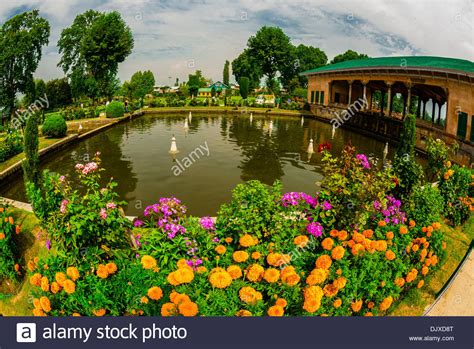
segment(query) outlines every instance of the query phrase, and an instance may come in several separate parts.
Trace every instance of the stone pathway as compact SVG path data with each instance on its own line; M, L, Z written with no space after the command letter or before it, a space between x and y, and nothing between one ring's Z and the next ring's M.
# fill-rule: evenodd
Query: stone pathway
M457 274L442 294L428 310L425 314L427 316L474 316L474 304L473 300L474 288L474 248L470 252Z

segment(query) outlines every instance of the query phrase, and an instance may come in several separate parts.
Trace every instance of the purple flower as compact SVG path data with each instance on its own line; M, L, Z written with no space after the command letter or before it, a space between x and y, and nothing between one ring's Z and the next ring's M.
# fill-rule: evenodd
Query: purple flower
M200 223L203 228L207 230L215 230L214 221L211 217L208 216L200 218Z
M133 224L135 228L136 227L142 227L144 224L144 222L138 219L136 219Z
M283 195L281 200L284 207L286 207L289 205L294 206L298 205L302 201L311 206L316 207L318 203L315 197L312 197L312 196L302 192L288 192Z
M51 241L48 239L47 238L45 245L48 251L49 250L51 249Z
M322 205L323 210L327 211L331 209L332 207L332 205L326 200L325 200Z
M356 157L359 161L362 166L367 169L370 169L370 164L368 160L366 155L364 154L357 154Z
M307 225L306 229L308 233L316 237L320 237L323 233L323 228L319 222L312 222Z
M218 242L221 240L217 237L216 237L212 239L212 241L217 243Z

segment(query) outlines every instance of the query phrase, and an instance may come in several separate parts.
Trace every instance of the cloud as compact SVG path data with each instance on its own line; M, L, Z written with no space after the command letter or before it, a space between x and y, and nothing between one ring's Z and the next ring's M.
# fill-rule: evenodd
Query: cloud
M19 12L37 7L43 16L49 20L52 28L50 43L44 50L44 54L36 75L45 79L62 76L62 71L56 66L60 58L56 45L62 30L71 24L76 15L90 8L100 11L118 10L134 34L135 46L133 53L119 67L119 76L122 81L128 79L136 70L151 69L159 83L169 83L177 77L184 81L196 69L202 70L204 75L221 81L223 65L226 59L231 61L243 50L249 37L264 25L279 25L296 45L302 43L322 48L330 58L349 49L366 53L370 56L403 55L434 55L455 57L474 60L474 40L473 14L470 0L452 0L448 7L443 0L382 2L377 0L337 0L325 1L303 0L223 0L196 1L190 0L93 0L89 1L71 0L7 0L0 3L0 23Z

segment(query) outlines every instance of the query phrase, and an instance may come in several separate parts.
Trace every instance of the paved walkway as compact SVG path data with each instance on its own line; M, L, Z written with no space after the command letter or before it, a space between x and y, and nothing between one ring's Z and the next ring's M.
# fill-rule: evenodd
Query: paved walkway
M474 290L474 250L473 248L455 277L445 291L437 300L425 315L428 316L474 316L474 304L473 300Z

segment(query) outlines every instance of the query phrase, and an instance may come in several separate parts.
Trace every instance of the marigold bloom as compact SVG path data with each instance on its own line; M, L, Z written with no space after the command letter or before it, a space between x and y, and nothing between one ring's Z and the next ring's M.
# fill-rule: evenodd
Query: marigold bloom
M93 312L94 315L98 317L101 317L105 315L106 311L106 309L102 308L101 309L95 310Z
M403 278L399 278L395 279L395 283L398 287L402 288L400 287L403 287L405 283L405 279Z
M76 312L71 314L73 315L71 316L75 317L79 317L82 316L78 313Z
M184 294L185 293L181 294L178 293L173 297L172 302L177 305L178 305L185 302L191 302L191 301L188 295Z
M21 226L20 225L16 225L15 230L15 232L17 235L20 234L21 230Z
M228 287L232 282L232 278L230 274L226 271L220 271L212 273L211 273L209 277L209 281L213 287L219 288L222 289Z
M304 298L307 299L317 299L321 300L324 294L322 289L318 286L309 286L304 289Z
M327 255L322 255L318 257L315 264L317 268L323 269L327 269L327 270L331 267L332 263L331 257Z
M269 283L274 283L278 281L280 277L280 272L278 269L272 268L268 268L270 269L265 270L263 278Z
M335 246L331 252L331 255L334 260L338 260L342 259L345 253L345 249L341 246Z
M336 308L336 309L340 307L342 305L342 301L339 297L338 299L336 299L333 303L334 308Z
M356 232L354 232L352 236L352 239L357 243L361 243L365 240L365 236L363 234Z
M227 271L232 278L233 280L240 278L242 275L242 271L240 267L236 265L230 265L227 269Z
M181 259L177 261L176 266L177 264L177 268L189 268L191 267L187 264L187 260L183 258L181 258Z
M331 238L327 237L321 242L321 246L326 250L331 250L334 244L334 242Z
M391 296L389 296L385 298L384 299L381 303L379 307L380 311L384 311L389 309L393 302L393 297Z
M357 255L362 254L365 250L364 246L361 244L357 243L351 248L351 252L353 255Z
M102 264L99 264L96 273L96 275L99 277L103 279L106 279L109 275L109 274L108 270L106 266Z
M194 278L194 273L192 269L188 268L179 268L172 274L174 275L174 279L180 284L186 283L190 283Z
M66 272L70 279L74 281L76 281L80 276L80 274L77 268L75 267L68 267Z
M149 300L148 297L142 296L140 302L143 304L148 304Z
M224 239L226 243L230 244L233 240L232 237L227 237Z
M375 249L378 251L385 251L387 248L387 242L384 240L378 240L377 242L376 240Z
M71 280L65 280L63 284L64 291L68 294L73 294L75 291L76 286L75 283Z
M375 305L375 303L371 301L371 302L368 303L367 306L369 309L373 309Z
M406 226L402 225L399 230L400 234L407 234L408 232L408 230Z
M386 226L386 222L384 220L380 220L378 223L379 228L380 227L382 227Z
M347 239L348 235L347 231L343 230L339 231L338 235L338 239L341 241L343 241Z
M275 304L284 308L285 307L287 306L287 301L283 298L279 298L277 299Z
M114 262L110 262L106 264L106 267L109 274L114 274L117 270L117 266Z
M339 290L344 288L345 287L347 283L347 279L344 277L341 276L336 279L335 279L333 283L335 287L337 287Z
M291 274L288 274L284 277L281 278L283 283L284 283L290 286L294 286L299 283L300 279L300 277L298 274L294 273L289 273Z
M438 222L434 222L432 225L433 228L435 229L439 229L441 228L441 224Z
M320 308L321 304L321 300L316 298L312 298L310 299L306 299L303 304L303 309L306 311L310 313L314 313L315 312Z
M46 313L50 312L51 310L51 305L50 300L46 297L44 296L39 299L40 306L41 304L41 309Z
M33 300L33 304L35 308L40 309L41 309L41 307L40 300L36 298Z
M293 241L293 243L297 246L301 248L305 247L308 243L309 242L309 238L305 235L300 235L296 237L295 237Z
M256 251L251 254L252 259L256 260L260 259L261 256L260 252Z
M257 244L258 244L258 239L249 234L244 234L241 238L240 236L239 243L240 245L245 248L253 246Z
M36 308L32 310L34 316L38 317L42 316L46 316L46 315L43 311L42 309L38 309Z
M215 249L216 253L217 253L221 255L223 255L226 251L226 247L222 245L218 245L218 247L217 245Z
M55 294L61 291L61 286L55 281L51 283L51 291L54 295Z
M161 315L165 317L177 315L178 310L175 304L171 303L165 303L161 308Z
M149 289L148 290L147 294L150 299L154 300L158 300L162 298L163 294L163 293L160 287L154 286Z
M41 282L42 276L40 273L36 273L30 277L30 283L31 285L40 287L41 286Z
M239 310L236 314L237 317L245 317L252 316L252 313L250 311L246 310L242 309L244 310Z
M329 233L330 236L333 237L338 237L338 235L339 231L335 229L332 229Z
M273 305L275 306L272 306L268 309L267 314L270 316L276 317L280 317L284 315L284 309L283 307L278 305Z
M390 231L386 233L386 239L388 240L392 240L394 237L394 233L391 231Z
M417 252L419 249L419 245L415 244L414 246L413 244L412 250L413 252Z
M395 253L391 250L387 250L385 254L386 259L390 261L394 260L396 257Z
M254 304L260 300L262 300L262 294L251 287L246 286L246 287L241 288L239 291L239 298L244 302L248 304Z
M45 292L49 292L49 281L47 277L43 276L41 279L41 289Z
M373 234L373 230L372 229L368 229L363 231L363 235L367 238L372 238Z
M329 298L333 297L334 296L338 293L339 290L337 286L333 284L328 284L324 286L323 291L325 296Z
M263 276L264 272L264 268L261 265L257 264L252 264L247 270L246 276L249 281L256 282L260 281Z
M306 282L309 285L321 284L325 281L328 275L328 270L324 269L316 268L311 271L311 274L307 277Z
M373 313L371 312L367 312L363 315L366 317L370 317L373 316Z
M351 303L351 307L354 313L355 312L359 312L361 310L363 302L362 300L359 300L355 301Z
M0 233L0 240L2 240L6 238L6 235L4 233Z
M424 276L428 274L429 270L430 269L426 266L423 266L421 272L422 275Z
M28 260L27 266L29 271L32 272L36 269L36 265L35 264L31 259L29 262Z
M233 254L233 260L238 263L240 263L244 262L249 258L249 254L245 251L235 251Z
M175 286L179 285L179 283L175 278L175 272L171 272L169 275L168 273L167 280L171 285Z
M146 269L152 269L156 267L157 265L157 264L156 260L152 256L146 255L141 258L141 263L143 268Z

